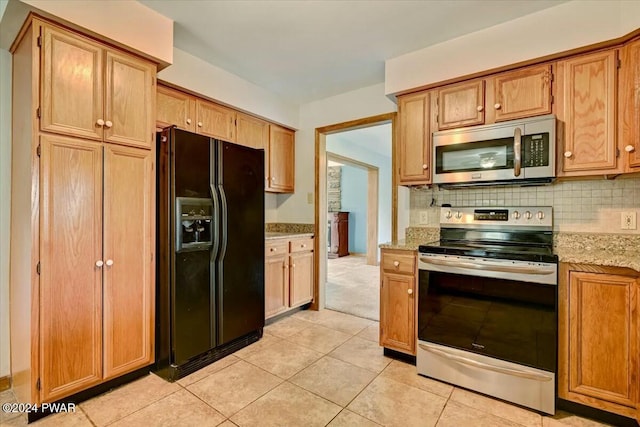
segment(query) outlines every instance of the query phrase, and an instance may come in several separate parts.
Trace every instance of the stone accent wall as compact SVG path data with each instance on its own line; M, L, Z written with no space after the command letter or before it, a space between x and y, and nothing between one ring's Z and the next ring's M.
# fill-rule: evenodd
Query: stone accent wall
M328 212L336 212L341 210L341 174L342 170L341 166L329 166L327 169Z

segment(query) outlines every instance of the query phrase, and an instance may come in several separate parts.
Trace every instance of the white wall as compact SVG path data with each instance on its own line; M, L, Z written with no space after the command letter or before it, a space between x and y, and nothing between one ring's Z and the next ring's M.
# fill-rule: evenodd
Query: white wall
M7 50L0 49L0 378L10 374L10 352L9 343L10 339L9 328L9 271L10 215L11 161L11 55ZM2 6L4 2L0 2L0 16L2 13Z
M356 90L300 106L300 126L296 134L295 157L295 194L277 195L277 222L298 223L314 223L314 204L307 201L310 193L312 200L314 191L315 149L315 128L397 111L396 105L387 98L384 93L384 84L381 83Z
M389 95L453 78L487 70L620 37L640 27L640 1L619 0L595 1L585 1L579 0L565 3L516 19L420 50L387 60L385 64L385 93Z
M293 128L298 128L298 106L286 102L270 92L233 74L179 49L174 48L173 59L173 64L159 73L157 78L214 99L222 103L233 107L265 118L271 121Z
M75 0L9 0L9 4L5 18L2 23L2 36L0 40L3 48L7 49L14 39L28 11L36 9L45 16L49 15L81 27L91 32L105 37L155 59L166 65L172 63L173 45L173 21L137 1L85 1L80 4Z

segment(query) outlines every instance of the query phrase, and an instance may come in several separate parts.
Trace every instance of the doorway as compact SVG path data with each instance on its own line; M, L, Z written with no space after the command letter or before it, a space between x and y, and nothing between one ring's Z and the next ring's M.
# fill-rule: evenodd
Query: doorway
M380 211L384 210L387 220L391 224L386 226L385 241L395 239L397 235L397 178L392 166L395 162L395 153L396 113L389 113L363 119L337 124L316 129L315 160L315 241L315 273L314 302L312 308L319 309L326 307L327 259L327 229L328 219L327 174L327 159L332 156L331 152L327 153L327 137L333 135L359 129L370 128L382 125L390 125L390 135L391 157L388 161L390 180L390 188L388 199ZM378 263L378 239L372 244L368 245L366 257L362 257L364 261L370 261L372 265ZM379 284L377 278L374 282L370 297L379 293ZM367 225L367 235L373 230L372 224ZM377 270L379 266L371 265L366 266ZM374 174L369 174L368 179L373 180ZM368 191L364 187L362 191ZM370 235L366 239L370 241Z

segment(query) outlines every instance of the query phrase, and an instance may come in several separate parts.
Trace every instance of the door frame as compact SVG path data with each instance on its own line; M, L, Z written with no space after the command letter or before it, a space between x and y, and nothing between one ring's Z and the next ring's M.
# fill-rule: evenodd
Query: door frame
M327 237L325 232L327 221L327 190L326 169L327 165L326 136L331 134L368 127L380 124L391 123L392 162L392 207L392 227L391 234L393 239L397 234L397 200L398 194L397 190L398 174L396 163L397 113L392 112L321 127L315 129L315 184L314 191L315 195L314 202L314 251L316 255L314 261L314 280L313 301L310 309L317 310L324 308L325 303L324 286L319 285L326 282Z
M326 152L328 160L344 163L346 165L367 171L367 226L366 253L367 265L377 265L378 255L378 197L379 175L379 168L375 166L347 157L336 154L332 152Z

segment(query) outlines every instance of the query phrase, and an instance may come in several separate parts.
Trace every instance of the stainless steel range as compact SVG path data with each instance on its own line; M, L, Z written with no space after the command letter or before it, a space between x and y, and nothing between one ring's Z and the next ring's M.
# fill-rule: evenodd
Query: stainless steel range
M557 257L553 254L552 207L472 207L458 208L442 207L441 212L441 240L419 246L418 344L417 373L551 414L555 413L557 341Z

